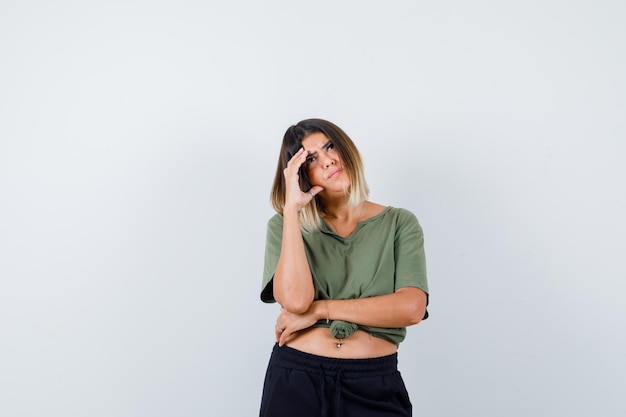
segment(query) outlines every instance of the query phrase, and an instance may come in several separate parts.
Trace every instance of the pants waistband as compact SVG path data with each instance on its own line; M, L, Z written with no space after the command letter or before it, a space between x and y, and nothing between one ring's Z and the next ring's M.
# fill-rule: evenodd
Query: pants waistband
M326 376L335 376L338 372L342 374L343 378L357 378L365 376L378 376L391 374L397 371L397 352L393 354L381 357L362 359L355 359L333 358L316 355L304 352L285 346L280 347L275 343L270 362L277 366L319 374L321 368Z

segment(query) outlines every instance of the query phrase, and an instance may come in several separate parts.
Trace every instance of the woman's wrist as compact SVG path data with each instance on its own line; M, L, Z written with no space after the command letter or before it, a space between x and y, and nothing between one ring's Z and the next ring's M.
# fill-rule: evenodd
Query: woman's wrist
M316 321L324 320L328 319L326 305L327 307L327 300L317 300L312 303L312 312L314 317Z
M295 205L291 206L284 206L282 212L283 217L288 216L286 217L292 216L296 218L299 218L299 213L300 209Z

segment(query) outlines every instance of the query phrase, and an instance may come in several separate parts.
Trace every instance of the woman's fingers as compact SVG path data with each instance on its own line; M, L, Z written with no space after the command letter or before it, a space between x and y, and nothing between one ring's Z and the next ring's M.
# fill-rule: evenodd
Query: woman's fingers
M287 166L283 172L287 184L286 195L286 206L293 205L299 210L308 205L315 195L323 190L323 187L319 186L313 186L307 191L305 191L300 188L299 177L299 171L301 166L305 163L308 153L304 148L300 148L288 162Z
M279 347L281 347L286 343L288 339L291 334L291 332L286 329L281 333L281 334L278 341Z
M323 187L316 185L315 185L307 192L311 197L312 198L324 189Z
M275 327L276 342L280 344L279 345L281 348L285 343L293 331L288 329L287 327L280 327L277 323Z
M305 148L300 148L292 157L288 162L286 171L289 170L294 170L297 174L297 171L304 162L305 162L307 153L304 149Z
M275 329L276 339L280 346L282 346L291 340L298 331L308 328L315 324L316 320L318 319L312 311L300 314L292 313L282 308L281 311L277 319Z
M286 181L289 183L297 186L299 191L299 185L298 181L299 177L298 173L301 165L303 164L306 159L306 153L302 147L289 161L286 168L283 171Z

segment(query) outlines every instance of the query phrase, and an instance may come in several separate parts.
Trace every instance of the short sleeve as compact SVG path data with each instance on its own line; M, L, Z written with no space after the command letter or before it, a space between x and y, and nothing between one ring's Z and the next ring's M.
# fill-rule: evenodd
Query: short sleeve
M415 287L419 288L425 292L427 296L427 305L428 303L428 286L424 245L424 238L422 229L417 219L414 214L407 210L402 209L400 213L396 225L395 248L395 290L404 287ZM428 312L426 311L424 319L428 318Z
M270 303L275 302L273 294L273 278L281 251L283 220L281 214L276 214L268 221L267 228L263 276L262 287L260 297L263 302Z

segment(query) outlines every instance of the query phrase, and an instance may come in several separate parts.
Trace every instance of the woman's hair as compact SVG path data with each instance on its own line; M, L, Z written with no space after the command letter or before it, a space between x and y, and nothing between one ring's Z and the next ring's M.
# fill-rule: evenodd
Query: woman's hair
M361 203L368 197L369 189L364 177L363 164L358 150L348 135L340 128L331 122L320 119L307 119L289 127L284 135L270 197L273 208L279 213L283 213L286 194L286 184L283 171L287 167L287 163L302 146L302 141L308 136L317 132L324 134L333 144L343 162L343 169L348 175L350 185L345 191L350 203L355 206ZM300 223L303 230L309 232L320 229L321 219L326 213L323 202L319 196L315 196L312 201L300 211ZM299 174L300 187L305 193L313 186L310 182L306 165L304 164L300 167Z

